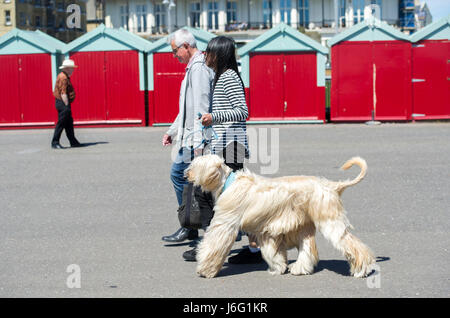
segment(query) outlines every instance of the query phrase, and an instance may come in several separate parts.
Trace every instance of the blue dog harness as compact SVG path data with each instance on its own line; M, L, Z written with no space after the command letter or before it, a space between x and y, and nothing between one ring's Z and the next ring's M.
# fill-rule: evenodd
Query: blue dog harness
M223 193L235 180L236 176L235 172L231 172L228 176L223 187L222 192Z

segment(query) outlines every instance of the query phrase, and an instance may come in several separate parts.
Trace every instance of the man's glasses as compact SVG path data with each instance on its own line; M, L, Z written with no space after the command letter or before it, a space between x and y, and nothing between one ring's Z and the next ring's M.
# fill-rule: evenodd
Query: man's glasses
M172 52L175 56L177 53L179 48L183 46L183 44L182 44L178 46L174 49L172 49Z

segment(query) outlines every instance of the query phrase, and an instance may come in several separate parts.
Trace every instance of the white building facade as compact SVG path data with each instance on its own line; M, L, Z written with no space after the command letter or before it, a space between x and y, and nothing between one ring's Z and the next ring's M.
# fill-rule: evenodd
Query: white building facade
M211 32L224 32L237 30L258 29L270 28L282 22L295 28L302 27L310 29L335 28L335 19L334 0L146 0L107 0L105 7L105 23L107 27L122 27L134 33L146 35L170 32L184 26L198 27ZM392 25L398 25L399 13L399 0L338 0L339 27L349 27L363 20L365 6L373 4L378 6L380 19Z

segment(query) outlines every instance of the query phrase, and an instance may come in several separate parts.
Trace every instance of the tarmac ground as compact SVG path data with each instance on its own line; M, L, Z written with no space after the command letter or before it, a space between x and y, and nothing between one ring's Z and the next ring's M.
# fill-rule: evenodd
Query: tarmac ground
M344 257L318 232L317 239L320 261L313 274L307 276L269 275L266 264L246 265L231 265L226 262L218 277L211 279L199 278L195 272L196 263L183 261L182 253L191 248L190 243L168 244L160 239L178 229L176 198L169 178L172 147L162 148L161 141L165 127L128 128L80 128L75 130L76 136L87 147L56 150L49 147L53 130L2 130L0 136L0 297L207 297L293 298L308 297L449 297L450 229L450 123L431 123L383 124L375 126L355 124L248 126L252 155L247 166L253 172L271 177L290 175L313 175L335 180L354 178L359 172L357 166L343 172L338 169L348 158L362 156L368 162L368 173L364 180L344 192L343 201L355 234L374 251L377 261L373 275L363 279L349 276L349 266ZM248 244L247 236L233 245L232 255ZM289 262L296 260L296 249L288 252ZM60 143L69 145L64 135Z

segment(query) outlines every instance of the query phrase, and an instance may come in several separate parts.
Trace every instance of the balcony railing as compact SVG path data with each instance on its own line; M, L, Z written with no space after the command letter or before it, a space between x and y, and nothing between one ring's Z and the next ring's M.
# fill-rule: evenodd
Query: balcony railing
M415 5L414 0L400 0L400 1L399 5L400 9L415 9Z
M251 22L238 22L228 23L219 29L206 29L210 32L217 32L222 29L226 32L234 32L254 30L262 30L269 29L277 25L274 23L253 21ZM290 23L291 27L301 30L301 31L308 30L312 27L312 30L321 29L328 29L335 28L335 23L334 19L322 20L315 21L307 21L307 23ZM127 30L134 33L161 34L167 34L169 27L166 25L162 25L158 26L148 26L146 30L139 32L136 26L131 27ZM394 26L401 27L407 26L409 27L414 26L414 16L411 21L411 18L389 19L382 19L382 21ZM341 17L339 23L339 27L342 28L351 27L345 24L345 17ZM174 31L183 26L172 25L170 30Z

